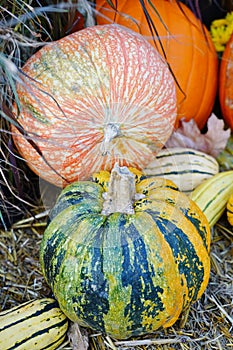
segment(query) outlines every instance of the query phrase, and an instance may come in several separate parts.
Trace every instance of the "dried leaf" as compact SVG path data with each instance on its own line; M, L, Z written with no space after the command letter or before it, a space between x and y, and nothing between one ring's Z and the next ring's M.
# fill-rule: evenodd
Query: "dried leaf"
M224 121L216 117L216 116L213 112L207 121L207 125L208 131L204 134L202 134L197 125L194 118L187 122L183 120L181 122L181 126L175 131L173 133L167 142L165 146L169 148L180 147L186 147L198 150L211 155L216 158L220 152L225 148L231 133L231 129L224 130Z
M84 333L87 331L83 328L80 328L78 324L76 323L71 323L68 333L68 338L71 344L72 350L87 350L89 346L88 337L88 335Z
M212 148L212 152L211 154L215 157L217 157L220 152L225 149L228 140L230 136L231 132L230 128L226 130L224 130L224 121L220 119L218 119L213 113L210 118L209 118L207 122L208 131L206 134L207 139L208 137L209 143L209 144Z

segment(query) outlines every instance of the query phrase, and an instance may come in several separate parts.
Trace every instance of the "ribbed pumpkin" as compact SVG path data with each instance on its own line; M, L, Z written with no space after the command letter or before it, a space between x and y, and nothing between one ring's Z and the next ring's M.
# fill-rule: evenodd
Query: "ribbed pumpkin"
M110 175L106 172L95 174L94 178L99 183L88 181L76 182L64 188L51 212L50 222L43 236L40 252L40 259L43 273L61 308L68 318L75 322L119 339L150 333L160 327L169 327L177 320L183 310L202 295L208 283L210 267L209 249L210 245L210 232L207 220L197 205L184 194L178 191L176 186L169 180L136 176L126 167L120 167L116 165Z
M221 59L219 77L219 98L221 109L222 115L225 121L229 127L233 130L233 33L226 46Z
M116 161L123 165L128 165L143 168L164 144L171 134L176 117L176 97L174 80L165 62L158 53L144 38L121 26L115 25L107 25L90 27L47 45L30 58L23 68L23 84L18 85L18 95L22 105L18 120L29 135L36 143L50 167L20 133L13 126L14 140L20 154L27 160L30 167L43 178L57 185L63 185L76 180L88 179L93 172L103 169L110 170Z
M162 44L167 61L168 61L180 87L177 86L178 114L178 119L183 118L187 120L194 118L201 129L203 127L212 110L215 100L217 88L218 62L216 52L209 33L201 22L195 16L187 6L175 0L152 0L143 2L147 12L153 22ZM96 9L97 23L102 24L115 22L128 27L133 30L143 35L153 44L157 47L161 54L163 54L159 41L154 30L155 39L153 41L147 17L144 12L139 0L132 0L110 1L116 9L116 11L110 6L108 0L96 0Z

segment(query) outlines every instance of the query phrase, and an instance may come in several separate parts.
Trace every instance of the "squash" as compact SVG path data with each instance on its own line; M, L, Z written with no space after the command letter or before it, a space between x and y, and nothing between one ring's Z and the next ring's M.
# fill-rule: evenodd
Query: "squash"
M64 341L68 328L68 321L63 312L59 309L57 301L51 298L42 298L44 299L31 300L14 307L11 309L0 312L0 350L7 350L13 349L22 350L40 350L44 349L49 350L57 349Z
M198 186L202 182L207 179L219 172L219 167L218 163L215 158L203 152L188 148L175 147L173 148L163 149L159 151L155 158L151 161L143 171L144 175L150 176L163 177L172 181L178 186L179 190L188 193Z
M217 158L216 158L222 171L233 170L233 135L232 133L228 139L226 146L218 155Z
M185 309L202 295L208 283L210 268L210 229L206 218L197 205L184 194L178 191L176 185L171 181L159 178L145 178L139 174L135 176L127 167L120 167L117 163L109 176L100 173L94 176L97 182L91 181L81 181L68 185L60 194L50 216L50 222L44 233L40 249L40 260L43 274L65 314L72 321L119 339L151 333L158 328L171 326Z
M208 179L204 181L191 192L190 197L199 207L205 215L211 227L215 225L222 215L226 208L229 199L233 190L233 170L221 172Z
M222 114L223 118L228 126L233 130L233 85L232 81L233 77L233 67L232 63L233 59L233 34L232 34L226 46L222 56L220 64L219 79L219 100Z
M145 36L151 44L155 46L166 59L170 66L177 80L177 101L178 105L177 126L179 121L182 117L187 121L194 118L200 129L202 129L211 113L214 105L217 89L218 67L218 58L210 34L203 24L195 16L188 7L184 4L175 0L155 0L142 2L148 14L146 16L144 12L140 1L130 0L113 1L103 0L96 0L96 19L98 24L104 24L114 22L125 26ZM148 19L149 15L151 19L151 23ZM153 38L151 31L153 29Z
M29 59L23 68L23 84L18 85L17 92L22 105L18 121L27 133L26 138L12 125L14 140L19 152L33 170L42 178L58 186L64 186L76 180L88 180L93 173L102 169L110 171L116 161L121 165L143 168L165 143L172 132L176 117L176 96L174 80L165 62L158 53L144 38L121 26L115 25L106 25L87 28L45 46ZM28 137L36 143L40 151L36 151L28 141Z
M233 226L233 192L228 200L227 205L227 218L230 225Z

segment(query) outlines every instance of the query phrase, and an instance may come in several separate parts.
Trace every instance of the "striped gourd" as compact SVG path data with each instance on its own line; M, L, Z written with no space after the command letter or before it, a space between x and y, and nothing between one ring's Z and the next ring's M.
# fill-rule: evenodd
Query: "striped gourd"
M206 216L209 223L211 227L215 225L223 213L226 208L227 203L233 191L233 170L222 172L215 175L211 178L205 181L201 184L191 193L190 198L196 203Z
M159 178L143 178L137 177L125 167L120 167L116 165L111 173L110 180L105 171L103 178L95 176L99 183L88 181L76 182L63 189L50 215L51 220L43 236L40 252L40 259L43 273L61 308L68 318L75 322L119 339L150 333L160 327L169 327L177 320L183 310L202 295L208 283L210 267L209 251L210 243L210 230L207 220L197 205L183 193L178 191L176 185L171 181ZM107 183L107 192L103 191Z
M228 139L227 144L224 150L222 150L216 158L220 166L220 169L223 171L232 170L233 168L233 132Z
M163 177L172 181L178 186L179 190L187 193L191 191L204 181L219 172L219 167L218 163L215 158L202 152L193 149L177 147L175 148L164 149L160 151L152 162L143 170L146 175L152 176Z
M44 349L49 350L57 349L60 344L64 341L68 327L68 321L65 315L60 309L56 300L49 298L35 300L26 302L9 310L2 311L0 314L0 350L40 350Z
M231 223L229 224L233 226L233 193L232 193L227 203L227 216L228 222Z

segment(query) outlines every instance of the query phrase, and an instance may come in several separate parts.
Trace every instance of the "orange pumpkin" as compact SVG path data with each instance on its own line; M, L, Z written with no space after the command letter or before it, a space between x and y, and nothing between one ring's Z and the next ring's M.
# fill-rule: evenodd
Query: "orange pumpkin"
M83 16L78 10L74 9L71 8L70 12L68 15L68 23L65 29L65 31L67 34L71 34L82 29L84 29L85 24L85 20Z
M56 185L63 186L70 182L89 179L92 174L101 170L111 170L115 163L133 167L144 168L164 144L172 133L176 117L176 93L174 80L164 60L158 53L143 37L121 26L111 25L89 27L45 46L27 61L23 69L23 83L17 86L18 95L21 103L21 110L18 116L19 123L24 127L29 138L33 139L42 153L44 158L34 149L25 137L12 126L14 140L19 152L28 162L33 171L46 180Z
M233 33L226 46L221 59L219 77L219 99L223 118L228 126L233 130Z
M195 119L200 128L204 126L213 108L215 100L217 88L217 77L218 61L216 52L209 33L205 27L195 16L187 6L174 0L152 0L150 1L145 1L145 7L154 24L161 41L167 60L170 65L180 87L180 89L177 84L178 119L185 118L186 120ZM135 31L140 33L147 37L152 44L156 45L161 54L163 54L158 39L155 34L155 41L152 40L152 36L148 22L139 0L123 0L119 1L115 0L111 1L117 10L115 11L109 4L108 0L96 0L96 9L97 23L102 24L115 22L128 27Z

